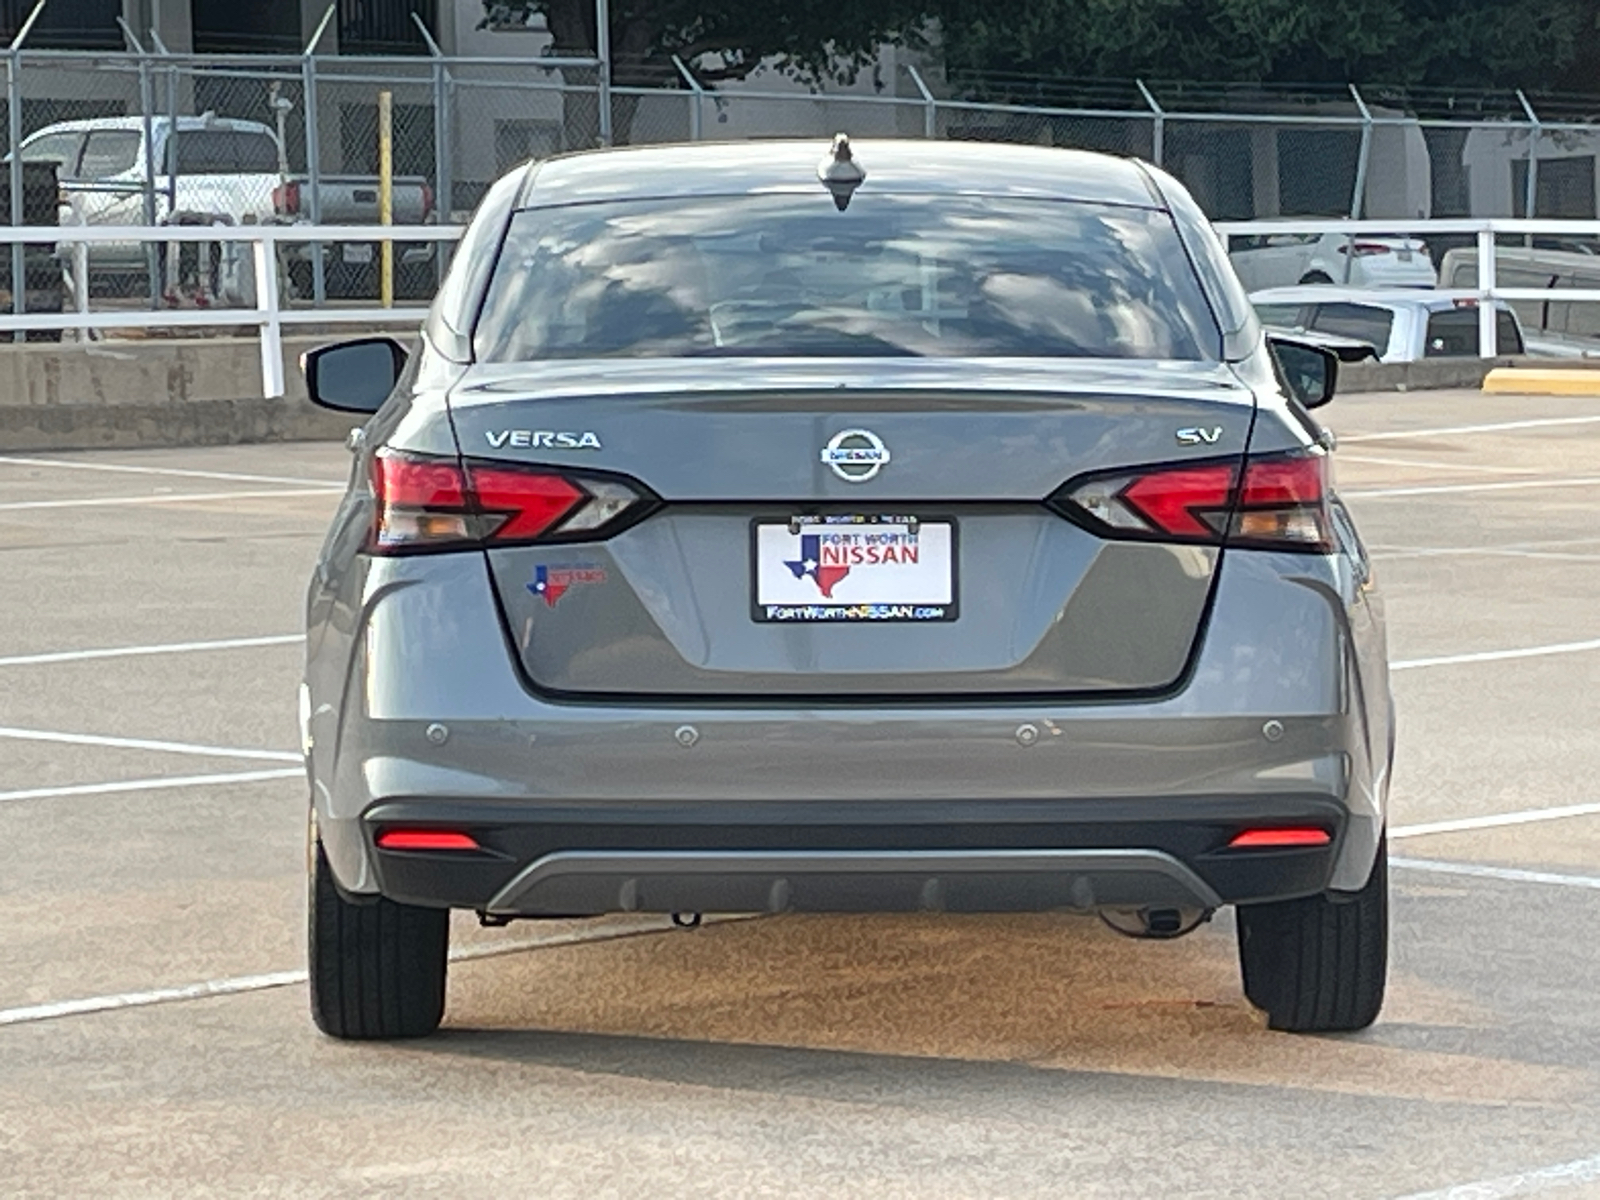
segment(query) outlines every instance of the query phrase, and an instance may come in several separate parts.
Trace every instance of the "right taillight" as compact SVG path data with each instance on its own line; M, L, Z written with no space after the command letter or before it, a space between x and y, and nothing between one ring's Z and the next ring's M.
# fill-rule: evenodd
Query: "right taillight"
M1117 538L1324 552L1330 547L1328 457L1320 451L1252 457L1211 462L1161 466L1094 475L1070 482L1051 499L1052 507L1103 535Z
M386 451L373 457L374 518L367 548L374 553L399 554L519 543L596 540L609 536L644 515L658 502L642 486L618 479L575 474L544 467L527 467L423 457Z

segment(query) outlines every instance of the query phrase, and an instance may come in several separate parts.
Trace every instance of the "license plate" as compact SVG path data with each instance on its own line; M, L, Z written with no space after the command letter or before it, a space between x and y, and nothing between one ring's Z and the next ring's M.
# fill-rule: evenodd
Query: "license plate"
M355 264L365 264L373 261L373 247L369 244L354 244L342 246L342 255L344 263Z
M753 527L753 617L761 622L798 622L947 621L956 619L955 524L949 521L930 521L903 515L800 516L785 522L756 522Z
M1412 261L1413 254L1411 250L1407 249L1403 249L1398 252L1398 259L1402 262L1408 262Z

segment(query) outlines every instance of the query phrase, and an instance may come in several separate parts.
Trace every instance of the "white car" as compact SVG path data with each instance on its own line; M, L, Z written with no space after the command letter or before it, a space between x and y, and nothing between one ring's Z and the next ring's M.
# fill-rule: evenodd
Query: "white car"
M1478 306L1472 299L1454 299L1425 291L1400 289L1376 290L1319 286L1302 286L1253 292L1249 298L1263 326L1286 331L1307 331L1367 342L1377 350L1380 363L1397 363L1444 357L1476 357L1479 353ZM1527 352L1520 321L1508 305L1497 304L1497 353L1505 356Z
M1248 290L1315 284L1339 284L1355 287L1435 287L1437 272L1426 245L1416 238L1343 235L1331 232L1323 234L1230 235L1229 256L1237 274Z
M141 225L146 223L144 202L147 162L154 168L156 223L182 213L234 224L265 221L274 215L273 191L282 182L280 146L271 128L256 122L207 116L154 117L150 124L151 147L146 145L144 118L136 116L76 120L46 126L22 141L20 155L24 162L55 162L66 209L62 224ZM147 270L143 243L95 243L90 250L90 266L95 272L139 274Z

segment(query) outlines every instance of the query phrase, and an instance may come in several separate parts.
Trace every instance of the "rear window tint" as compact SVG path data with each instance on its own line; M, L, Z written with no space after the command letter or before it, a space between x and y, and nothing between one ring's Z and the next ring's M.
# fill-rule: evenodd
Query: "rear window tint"
M842 212L820 188L818 194L741 196L586 205L519 212L513 220L474 336L482 361L697 355L1096 357L1201 360L1218 356L1221 337L1169 216L1156 210L1084 203L1024 201L986 197L861 194Z
M1441 311L1431 314L1428 322L1424 352L1427 357L1466 357L1479 355L1478 309L1474 306ZM1503 354L1519 354L1524 349L1518 328L1511 312L1503 309L1497 312L1497 352Z
M222 174L270 174L279 171L279 158L276 141L264 131L214 129L210 130L181 130L168 142L169 154L176 151L178 173L187 175Z
M1394 318L1392 310L1373 305L1335 302L1318 305L1309 327L1314 331L1351 338L1371 344L1382 354L1387 349Z
M1299 328L1305 311L1305 306L1298 304L1256 304L1255 309L1258 318L1262 324L1286 329Z

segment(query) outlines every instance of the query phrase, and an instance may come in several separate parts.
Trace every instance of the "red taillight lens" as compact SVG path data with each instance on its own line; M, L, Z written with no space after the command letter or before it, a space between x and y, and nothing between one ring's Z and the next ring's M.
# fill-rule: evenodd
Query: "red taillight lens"
M1357 242L1348 248L1348 252L1358 257L1392 253L1397 248L1385 243L1365 242ZM1341 253L1347 252L1345 246L1341 245L1339 249Z
M1327 456L1316 452L1245 459L1242 478L1237 461L1162 467L1093 477L1071 483L1053 499L1054 506L1108 536L1163 541L1178 541L1323 551L1329 546Z
M419 829L391 829L383 832L375 839L379 849L405 851L473 851L481 848L478 842L470 835L456 831Z
M368 549L389 554L470 547L475 545L553 540L589 540L615 532L626 515L643 515L652 501L643 489L619 480L569 476L547 469L471 463L464 467L458 461L381 452L373 458L372 480L376 512Z
M1228 844L1231 849L1259 848L1314 847L1330 845L1331 835L1324 829L1312 827L1295 827L1293 828L1257 829L1243 831L1234 837Z
M299 209L300 191L298 182L288 181L274 188L272 198L275 212L280 215L296 215Z
M528 472L494 467L473 466L469 470L470 485L484 514L504 517L493 533L497 540L531 540L548 532L587 498L587 493L560 475Z

